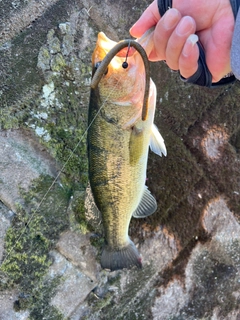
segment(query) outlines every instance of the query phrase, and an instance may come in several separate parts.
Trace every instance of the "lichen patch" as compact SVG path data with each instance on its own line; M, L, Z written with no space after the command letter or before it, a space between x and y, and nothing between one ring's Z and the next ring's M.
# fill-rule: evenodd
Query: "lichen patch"
M228 141L229 137L226 131L223 127L213 126L212 128L208 129L208 130L202 140L201 143L202 148L204 153L207 157L213 161L218 161L216 160L220 159L222 153L221 149Z

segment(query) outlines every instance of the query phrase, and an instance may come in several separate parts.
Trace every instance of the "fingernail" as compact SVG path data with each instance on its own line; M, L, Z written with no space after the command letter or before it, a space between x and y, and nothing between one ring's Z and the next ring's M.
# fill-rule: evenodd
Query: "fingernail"
M181 36L183 36L187 34L192 27L194 22L194 21L191 17L187 16L185 18L184 16L178 25L176 29L176 33Z
M164 14L163 18L163 24L166 30L172 29L177 23L178 21L179 16L179 12L174 8L170 9Z
M197 42L198 40L198 36L195 34L191 34L187 39L185 44L183 48L182 54L186 57L188 57L191 52L192 49Z

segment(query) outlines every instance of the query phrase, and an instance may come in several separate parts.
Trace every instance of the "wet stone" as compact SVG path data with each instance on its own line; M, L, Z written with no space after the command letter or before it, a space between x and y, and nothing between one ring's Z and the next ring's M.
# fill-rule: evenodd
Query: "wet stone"
M59 252L69 261L91 279L95 282L97 278L99 270L99 266L96 262L97 250L89 244L90 240L90 235L88 234L85 235L78 232L66 231L68 232L63 233L56 246Z
M0 200L8 207L15 212L16 203L21 201L19 194L19 187L27 189L33 179L37 178L42 174L54 175L54 167L55 163L48 153L42 150L42 149L33 136L23 130L9 130L5 131L0 131L0 148L1 152L0 157Z
M49 52L47 47L46 46L42 46L40 49L38 56L38 60L37 67L43 71L50 70L50 62L51 56Z
M14 311L13 306L14 302L18 297L18 296L15 291L7 291L3 292L0 292L0 319L3 320L25 320L29 319L29 312L28 310L24 310L16 312Z
M54 35L54 30L52 30L54 29L50 30L47 36L49 48L50 49L50 53L53 54L59 53L61 51L60 44L60 40L55 36Z
M239 311L239 307L240 286L239 279L240 265L239 261L240 243L240 226L223 198L219 197L211 200L204 211L203 220L203 224L210 236L210 240L204 244L198 243L191 254L184 272L185 277L180 281L176 274L173 278L166 286L160 286L154 303L152 307L153 320L167 320L171 319L175 320L182 319L194 320L199 319L214 319L218 320L233 319L238 319Z
M52 251L51 255L54 261L53 265L49 269L49 277L63 276L62 281L57 290L56 295L52 298L51 303L56 308L66 317L70 317L73 312L78 308L79 304L83 302L96 285L96 283L88 277L72 264L65 259L62 255L55 251Z

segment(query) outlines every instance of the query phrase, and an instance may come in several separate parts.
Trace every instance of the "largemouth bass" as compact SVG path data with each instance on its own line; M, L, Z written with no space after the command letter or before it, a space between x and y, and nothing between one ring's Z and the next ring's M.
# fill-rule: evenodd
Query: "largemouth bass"
M123 50L112 59L108 66L97 87L91 90L88 121L89 125L88 136L89 180L95 202L102 215L105 233L106 245L103 249L101 260L101 267L113 270L127 268L134 266L141 267L141 259L137 249L128 236L129 224L132 216L138 218L145 217L156 211L157 205L155 199L145 185L148 154L149 146L157 155L167 154L163 139L153 122L155 113L156 95L156 87L151 79L148 100L148 112L145 120L142 120L142 112L146 78L144 64L140 53L132 50L127 59L127 68L123 68L126 52ZM105 34L101 32L98 37L95 49L92 56L93 75L101 62L116 43L107 38ZM149 34L138 40L145 50L151 50L152 40Z

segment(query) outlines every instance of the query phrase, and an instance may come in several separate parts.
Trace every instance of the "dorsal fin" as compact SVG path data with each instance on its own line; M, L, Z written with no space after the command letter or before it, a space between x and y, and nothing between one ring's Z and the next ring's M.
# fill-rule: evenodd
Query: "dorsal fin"
M152 214L156 211L157 207L157 204L155 199L150 192L147 187L146 185L144 191L144 192L141 200L136 210L134 211L133 216L135 218L144 218Z

